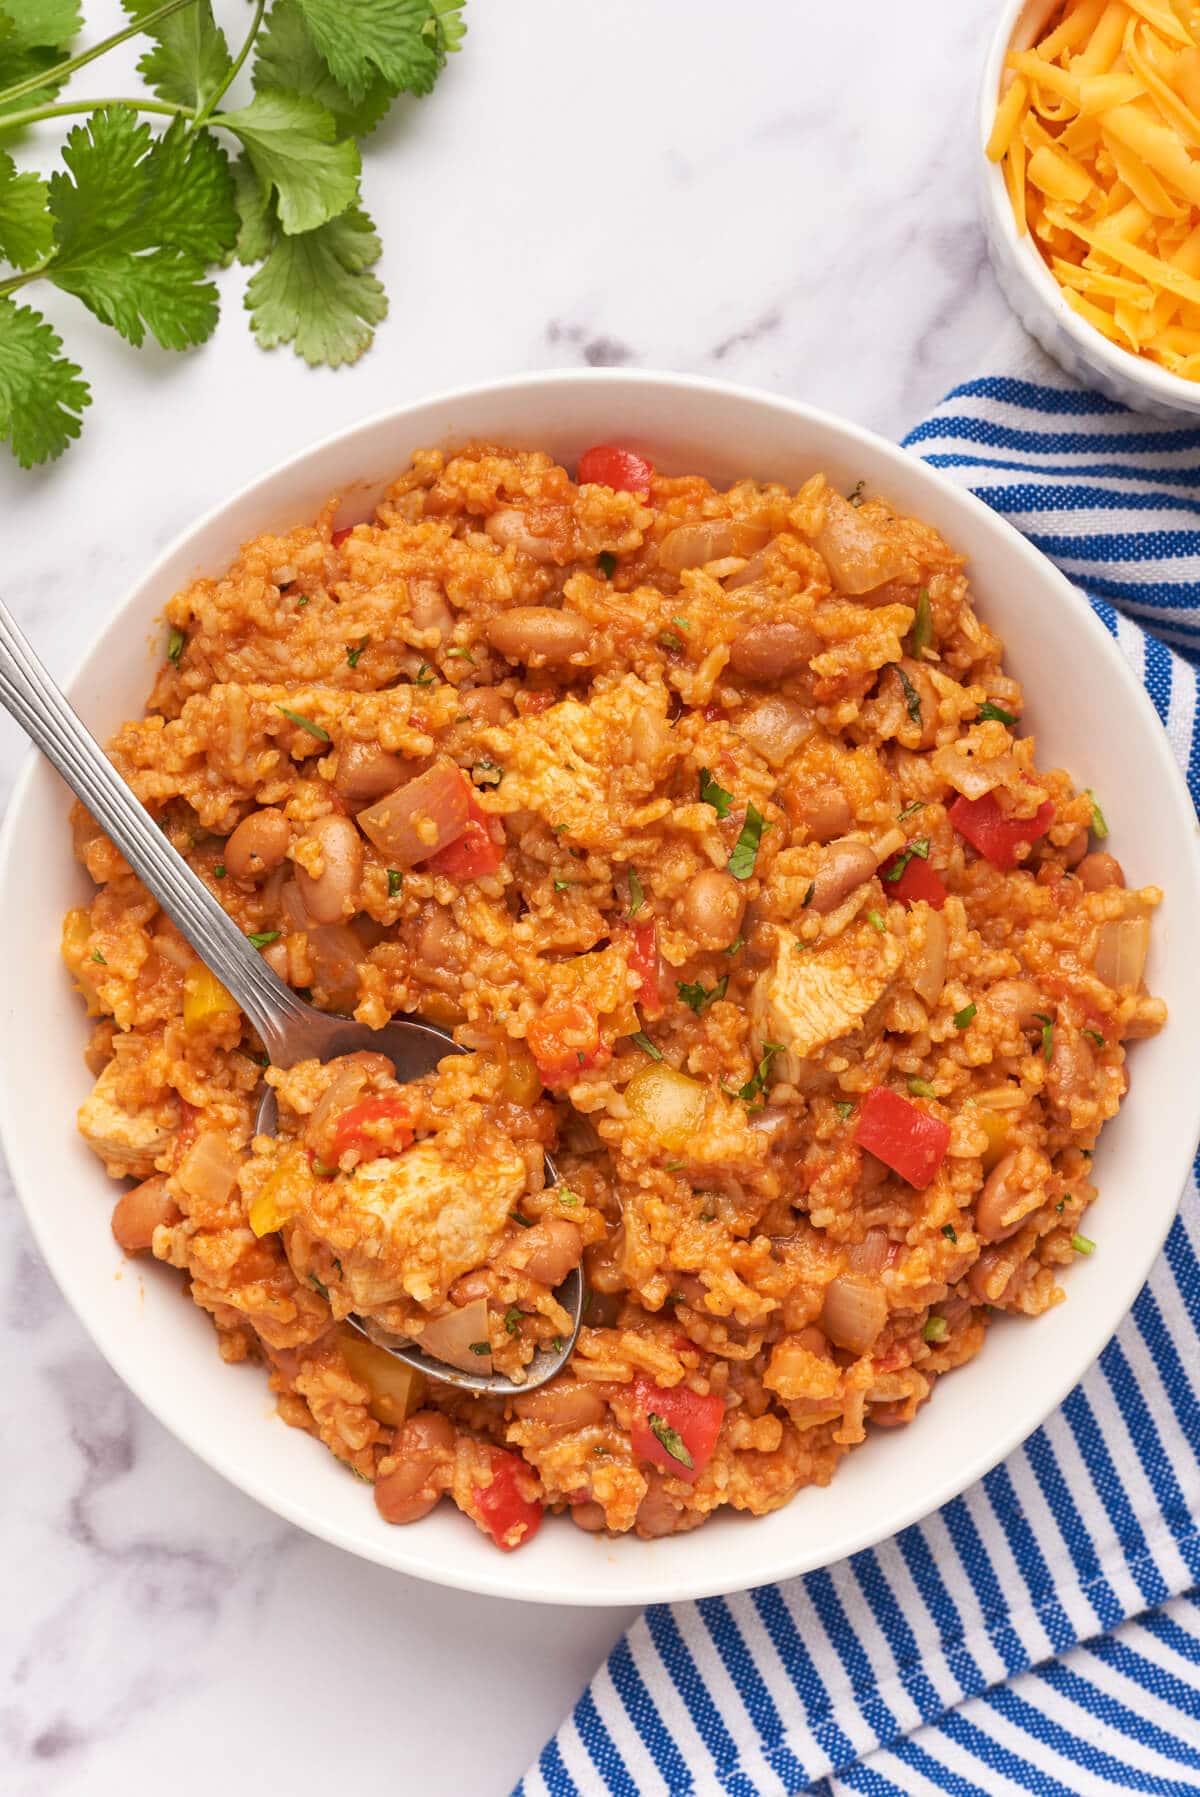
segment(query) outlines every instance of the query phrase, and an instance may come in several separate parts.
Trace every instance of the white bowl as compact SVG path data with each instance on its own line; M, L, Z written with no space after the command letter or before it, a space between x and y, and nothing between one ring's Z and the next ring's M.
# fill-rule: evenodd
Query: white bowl
M1200 963L1193 927L1200 910L1200 856L1192 807L1150 703L1109 636L1068 582L998 516L912 456L862 430L795 403L686 377L597 370L531 376L437 397L366 422L296 457L202 520L163 555L105 626L68 690L84 718L102 737L143 706L163 640L151 625L169 595L199 571L220 572L248 536L307 519L331 490L344 491L343 518L359 518L416 447L481 439L547 448L569 465L588 443L615 438L634 443L668 471L700 470L720 482L745 474L797 484L819 468L845 489L859 480L938 527L969 560L980 610L1007 640L1045 765L1065 765L1102 796L1116 850L1132 881L1161 883L1167 898L1156 920L1147 980L1172 1008L1167 1033L1133 1048L1133 1092L1095 1157L1101 1196L1087 1223L1098 1252L1066 1271L1067 1302L1035 1322L1001 1321L979 1357L945 1381L911 1427L873 1437L846 1459L828 1490L811 1489L766 1519L723 1513L702 1529L670 1541L601 1540L553 1519L527 1548L505 1557L449 1505L408 1529L383 1524L367 1492L320 1445L275 1418L262 1370L222 1364L207 1316L181 1301L177 1273L121 1258L108 1229L115 1189L76 1133L74 1112L90 1084L80 1056L87 1025L57 955L61 914L90 890L70 851L66 794L47 766L35 761L20 778L0 845L0 907L8 942L0 1051L0 1125L14 1175L45 1260L103 1354L148 1408L209 1464L280 1515L351 1552L432 1581L497 1595L558 1603L598 1605L666 1600L749 1587L820 1566L877 1542L956 1496L1033 1431L1087 1370L1130 1306L1165 1235L1190 1164L1196 1135L1195 1067L1200 1059Z
M1141 413L1163 417L1200 412L1200 383L1186 380L1112 343L1068 305L1061 290L1029 234L1019 235L1001 167L983 153L991 133L1007 52L1033 46L1060 0L1006 0L988 52L979 97L979 132L984 232L995 273L1002 292L1027 330L1060 365L1080 382Z

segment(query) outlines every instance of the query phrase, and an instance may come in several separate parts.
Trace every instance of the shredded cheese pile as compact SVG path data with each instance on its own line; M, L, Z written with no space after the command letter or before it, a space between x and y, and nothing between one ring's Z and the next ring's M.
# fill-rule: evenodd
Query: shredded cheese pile
M1189 380L1200 380L1200 5L1190 0L1068 0L1034 49L1010 52L987 155L1002 166L1019 229L1030 232L1073 309L1113 342Z

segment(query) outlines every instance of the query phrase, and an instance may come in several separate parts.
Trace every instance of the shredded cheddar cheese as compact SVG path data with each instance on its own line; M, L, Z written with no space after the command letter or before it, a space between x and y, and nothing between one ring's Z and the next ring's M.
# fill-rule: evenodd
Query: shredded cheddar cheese
M986 155L1001 166L1019 230L1030 234L1071 307L1112 342L1189 380L1200 380L1200 0L1066 0L1034 47L1010 52Z

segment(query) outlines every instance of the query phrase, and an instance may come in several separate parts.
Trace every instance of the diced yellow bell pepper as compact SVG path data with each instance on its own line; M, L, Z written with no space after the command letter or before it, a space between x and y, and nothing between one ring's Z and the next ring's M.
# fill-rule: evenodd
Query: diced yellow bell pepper
M674 1152L681 1152L702 1124L706 1101L706 1088L699 1082L664 1064L654 1064L637 1073L625 1089L624 1096L630 1110L635 1117L647 1124L663 1145Z
M339 1341L343 1356L353 1377L368 1389L370 1396L368 1407L370 1413L379 1423L398 1428L424 1401L428 1384L421 1373L374 1344L347 1326L340 1332Z
M542 1090L542 1083L534 1058L524 1043L514 1041L504 1046L505 1068L501 1089L503 1097L511 1102L529 1107L536 1101Z
M91 923L89 914L85 909L77 908L68 911L63 921L61 940L61 953L69 967L83 955L91 932Z
M183 995L183 1020L186 1029L196 1029L215 1016L237 1012L239 1008L233 997L211 971L201 963L193 963L185 973Z
M303 1149L297 1146L288 1151L277 1168L267 1179L249 1208L248 1219L255 1235L261 1237L278 1230L295 1216L300 1206L299 1186L309 1177L308 1159Z
M984 1171L990 1171L999 1161L1007 1150L1009 1139L1009 1124L1001 1113L987 1109L979 1109L978 1119L987 1134L987 1146L981 1159Z

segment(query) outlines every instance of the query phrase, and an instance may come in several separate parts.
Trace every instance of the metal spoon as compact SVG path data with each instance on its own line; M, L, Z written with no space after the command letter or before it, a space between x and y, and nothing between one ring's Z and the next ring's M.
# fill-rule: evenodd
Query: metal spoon
M316 1010L280 981L144 809L38 660L6 608L0 602L0 701L88 810L201 959L231 993L259 1035L273 1064L284 1069L310 1057L324 1061L368 1047L393 1061L397 1079L404 1083L432 1070L448 1052L464 1052L442 1031L418 1021L394 1021L380 1030ZM581 1325L584 1281L576 1267L556 1290L556 1299L572 1320L560 1349L539 1351L519 1387L502 1374L461 1371L431 1357L413 1344L353 1315L346 1319L364 1335L431 1379L476 1393L508 1393L533 1390L553 1377L567 1361ZM260 1105L256 1126L261 1133L275 1133L275 1095L269 1089ZM552 1184L558 1175L547 1156L547 1175Z

